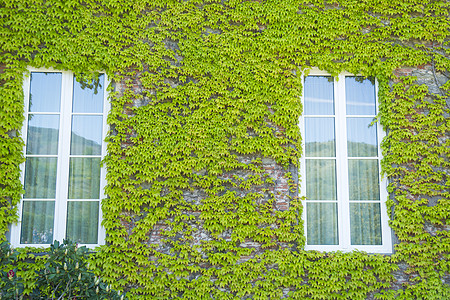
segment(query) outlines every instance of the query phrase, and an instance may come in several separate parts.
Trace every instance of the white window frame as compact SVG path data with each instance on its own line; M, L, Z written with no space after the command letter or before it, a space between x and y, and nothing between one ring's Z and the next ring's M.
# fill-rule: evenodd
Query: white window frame
M335 118L336 165L337 211L338 209L338 227L339 245L311 245L305 244L305 250L314 250L327 252L334 251L350 252L356 250L372 253L377 253L392 254L392 231L388 224L389 220L387 212L386 201L388 197L387 188L388 183L387 179L379 174L380 186L380 200L382 241L381 245L351 245L350 232L350 222L348 170L347 135L346 123L345 76L360 76L347 72L343 72L334 78L334 92L335 114L326 116ZM306 198L306 177L305 140L302 138L302 144L303 154L300 160L300 166L299 170L301 181L300 196L303 197L303 212L302 216L304 223L306 242L307 240L307 215L306 208L308 201ZM379 171L381 171L381 166L382 154L380 146L381 142L385 135L382 127L378 121L375 126L377 127L378 165ZM307 76L331 76L329 73L316 68L313 68L308 71ZM301 136L305 137L304 113L299 119L299 124ZM378 113L378 83L375 78L375 86L376 116ZM305 79L305 71L302 74L302 82L304 85ZM304 86L301 99L304 106ZM357 117L360 115L352 116Z
M30 82L32 72L58 73L62 73L61 92L61 100L59 124L58 154L57 157L56 196L54 214L53 241L56 240L62 242L66 235L66 223L67 213L68 193L69 159L75 155L70 155L70 147L72 116L72 107L73 85L74 73L69 71L55 70L51 68L32 68L30 67L24 77L23 85L24 97L24 123L22 129L22 137L25 144L22 152L26 154L27 130L29 110ZM100 178L99 211L97 244L79 244L86 247L93 248L104 244L106 235L105 230L102 225L102 216L101 201L105 198L106 174L106 169L103 165L100 170ZM107 118L110 108L107 89L109 85L109 80L104 72L100 72L104 77L104 91L103 106L102 141L101 160L107 155L105 138L108 131ZM51 244L24 244L20 243L23 199L21 199L18 210L19 217L19 221L11 226L11 245L15 247L47 247ZM24 186L25 177L25 161L20 165L21 173L21 181ZM100 113L91 113L93 115L100 115ZM82 115L89 115L90 113L82 113Z

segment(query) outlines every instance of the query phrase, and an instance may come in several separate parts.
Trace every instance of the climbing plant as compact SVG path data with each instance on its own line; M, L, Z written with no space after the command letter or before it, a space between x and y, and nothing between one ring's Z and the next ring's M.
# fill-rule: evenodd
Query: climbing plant
M27 66L71 70L80 78L90 79L103 70L111 80L108 147L106 199L102 201L103 223L107 233L106 244L98 248L90 264L117 290L129 289L128 297L203 299L275 298L364 299L370 294L387 299L444 299L449 297L449 151L449 2L444 0L340 0L228 1L88 0L82 1L0 0L0 106L0 233L18 218L17 208L23 188L20 182L23 142L20 133L23 121L23 77L28 75ZM393 256L361 253L322 253L305 250L301 216L302 206L297 190L301 181L295 174L301 152L301 138L297 124L302 112L300 97L302 89L301 74L315 66L334 75L344 71L376 77L379 83L380 121L388 133L383 143L383 171L390 181L391 226L398 238ZM418 82L413 70L431 73L431 84ZM277 180L285 181L288 188L279 191ZM281 197L288 205L286 209L278 209Z

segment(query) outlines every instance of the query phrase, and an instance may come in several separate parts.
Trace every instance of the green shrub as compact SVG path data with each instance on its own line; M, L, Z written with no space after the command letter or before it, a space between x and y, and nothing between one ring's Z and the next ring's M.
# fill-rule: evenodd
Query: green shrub
M30 294L24 295L24 287L26 283L24 279L18 276L19 264L34 264L33 260L24 260L19 259L19 252L10 248L9 243L3 242L0 246L0 269L1 273L0 294L0 299L112 299L125 299L125 295L111 289L109 285L93 274L89 269L87 259L89 250L85 247L80 247L66 240L61 244L56 240L50 247L49 252L45 253L45 262L44 267L35 271L35 286Z

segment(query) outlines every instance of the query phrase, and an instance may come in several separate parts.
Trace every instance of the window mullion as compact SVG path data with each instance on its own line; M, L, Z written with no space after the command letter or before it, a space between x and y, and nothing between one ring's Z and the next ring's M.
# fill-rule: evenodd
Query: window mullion
M349 207L348 178L347 155L347 139L345 93L345 75L339 75L339 80L335 83L336 97L335 101L336 105L336 153L337 175L338 173L337 179L338 197L339 217L339 221L340 247L344 250L348 250L350 246L350 220Z
M60 241L66 238L66 221L68 189L69 167L70 140L71 132L71 116L72 106L73 76L71 72L63 72L62 102L61 105L61 121L60 146L58 160L59 167L58 168L58 185L57 187L58 195L56 203L55 212L57 216L55 219L56 236L54 237Z

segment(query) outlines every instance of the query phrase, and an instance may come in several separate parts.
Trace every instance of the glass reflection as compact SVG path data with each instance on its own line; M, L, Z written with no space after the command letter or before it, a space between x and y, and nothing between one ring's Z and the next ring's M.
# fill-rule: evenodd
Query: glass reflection
M67 229L66 238L74 242L84 244L96 244L97 242L98 229L99 209L99 202L95 201L68 201L67 224Z
M377 136L376 125L369 126L373 119L371 118L347 118L347 135L348 157L377 157Z
M61 87L62 73L48 73L32 72L30 80L29 111L32 112L60 112Z
M101 155L102 131L102 116L96 116L74 115L72 118L71 148L71 155Z
M374 80L357 76L355 77L345 77L346 104L347 115L376 115L375 98L375 89Z
M58 151L59 125L59 115L31 115L31 113L28 117L27 144L27 154L57 155Z
M335 159L306 159L306 196L308 200L336 200L336 176Z
M20 242L23 244L49 244L53 242L54 209L54 201L23 201L22 220Z
M379 176L378 165L378 160L368 159L363 160L361 159L352 159L348 161L349 173L349 196L350 200L379 200L380 198Z
M24 188L25 190L24 199L56 199L56 189L57 157L27 157L25 165L25 179Z
M307 203L307 245L337 245L339 242L338 237L337 214L337 203Z
M305 118L305 140L306 156L311 157L335 157L335 131L334 118Z
M100 185L100 158L70 158L69 171L69 199L99 199Z
M304 89L304 115L334 115L334 84L333 77L329 76L308 76L305 78Z
M104 75L100 74L98 82L93 82L88 85L79 83L74 76L73 83L73 113L103 113L104 82Z
M350 203L350 213L351 235L351 245L381 245L382 241L380 203Z

